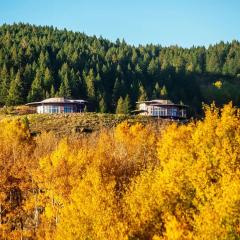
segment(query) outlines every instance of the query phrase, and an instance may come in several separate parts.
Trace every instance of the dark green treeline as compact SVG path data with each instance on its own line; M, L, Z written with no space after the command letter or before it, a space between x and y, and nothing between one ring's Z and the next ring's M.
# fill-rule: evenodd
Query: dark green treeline
M182 102L191 106L192 110L198 113L201 108L202 102L210 103L214 100L218 104L222 104L231 100L238 105L240 101L240 44L237 40L230 43L221 42L207 48L203 47L182 48L177 46L163 47L159 45L149 45L136 47L129 45L123 40L118 40L114 43L100 37L90 37L84 34L65 30L61 30L51 27L40 27L22 23L10 25L1 25L0 30L0 105L14 105L21 104L31 101L37 101L48 97L61 96L85 99L90 101L89 110L105 112L128 112L135 108L135 101L157 98L168 98L177 103Z

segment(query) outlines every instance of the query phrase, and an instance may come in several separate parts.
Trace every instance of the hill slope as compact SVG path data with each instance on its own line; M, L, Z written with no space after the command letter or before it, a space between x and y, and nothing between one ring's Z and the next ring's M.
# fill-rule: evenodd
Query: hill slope
M94 113L82 113L60 114L21 114L19 108L15 108L11 110L8 109L7 113L0 109L0 120L5 118L10 119L21 119L29 125L30 130L33 135L36 135L45 132L52 132L56 135L62 137L78 136L82 134L95 133L105 129L110 129L116 126L120 123L124 121L128 121L130 123L142 123L143 125L150 124L154 126L162 128L170 121L166 120L158 119L145 116L134 116L122 114Z

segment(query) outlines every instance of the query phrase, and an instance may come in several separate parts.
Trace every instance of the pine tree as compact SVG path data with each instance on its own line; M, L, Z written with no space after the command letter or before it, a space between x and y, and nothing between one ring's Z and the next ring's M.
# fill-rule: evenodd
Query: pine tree
M124 110L123 113L128 114L130 113L131 107L131 103L129 95L127 94L124 100L123 106Z
M107 107L104 97L101 97L100 101L99 102L99 111L102 113L106 113L107 111Z
M113 96L112 96L114 104L118 102L116 101L119 99L119 95L120 97L122 93L121 88L122 88L121 86L121 82L119 78L116 78L113 89Z
M133 64L136 64L137 62L138 57L137 53L135 49L133 49L131 60Z
M52 75L49 69L50 68L46 68L44 73L43 84L45 89L50 90L51 86L54 84Z
M53 85L51 86L50 97L55 97L55 90Z
M147 95L145 90L143 86L141 85L139 89L139 94L138 101L146 101L147 99Z
M216 50L211 50L213 51L209 51L206 58L206 70L209 72L216 73L220 73L220 63L218 54Z
M124 101L122 97L121 96L118 100L116 110L116 114L123 114L125 110L124 103Z
M72 68L70 72L69 80L69 84L71 87L71 96L75 98L78 98L80 96L85 96L84 91L85 93L85 88L84 90L82 82L79 72L75 72L74 68Z
M91 68L88 74L85 79L86 84L87 88L87 92L88 96L90 99L94 99L95 97L95 78L93 69Z
M160 94L161 90L159 85L157 81L157 83L155 85L153 92L152 98L154 99L158 99L160 96Z
M44 91L42 87L42 76L40 72L41 71L37 71L36 75L33 82L32 81L31 89L28 95L28 101L39 101L43 99L44 97Z
M140 76L142 73L142 69L140 65L138 63L135 67L136 74L137 72Z
M34 76L32 68L32 65L30 64L26 64L23 74L24 84L24 90L23 95L25 99L28 95L29 91L31 87L31 86Z
M44 51L41 51L38 59L38 63L41 69L42 70L46 68L47 64L49 61L48 56L49 58L48 54L45 54Z
M58 94L60 97L64 97L69 98L71 97L71 90L68 77L67 72L64 77L63 81L60 86Z
M6 104L7 97L8 95L9 83L10 81L8 72L6 66L6 64L4 64L4 65L1 72L0 73L0 104L2 105Z
M148 74L153 75L154 75L157 70L157 65L155 63L154 59L152 59L149 64L147 70Z
M166 87L164 86L166 85L164 85L161 90L160 93L162 99L166 99L168 94L167 91Z
M7 98L7 105L14 105L21 104L25 101L24 100L22 96L23 88L23 83L21 78L20 71L18 71L14 80L12 81L11 81L9 90Z
M96 77L96 81L99 82L101 82L101 77L99 73L98 73Z

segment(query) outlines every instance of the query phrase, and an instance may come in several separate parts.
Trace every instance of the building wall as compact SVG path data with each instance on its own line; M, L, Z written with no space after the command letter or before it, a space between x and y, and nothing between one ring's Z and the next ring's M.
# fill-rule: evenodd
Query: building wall
M177 106L156 106L148 105L144 103L140 103L142 104L139 104L139 110L146 111L140 114L145 115L160 117L171 117L176 118L180 117L181 118L185 118L187 117L186 110L185 108L181 108Z
M83 106L79 107L73 104L56 105L52 104L54 105L45 105L37 106L37 113L65 113L82 112L83 110Z

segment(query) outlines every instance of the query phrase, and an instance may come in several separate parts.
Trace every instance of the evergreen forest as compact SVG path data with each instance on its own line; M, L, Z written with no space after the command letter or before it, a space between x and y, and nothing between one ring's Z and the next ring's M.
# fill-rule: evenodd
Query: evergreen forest
M164 47L160 45L131 46L123 40L117 39L115 43L101 37L89 36L83 33L57 29L53 27L41 26L20 23L9 25L5 24L0 27L0 106L20 105L28 102L41 100L50 97L61 96L78 99L85 99L89 101L88 111L127 113L134 109L137 101L160 98L167 98L176 103L183 103L189 105L192 114L201 114L202 103L210 103L214 101L219 106L231 101L238 106L240 101L240 42L235 40L231 42L221 42L208 47L196 46L189 48L183 48L179 46Z

